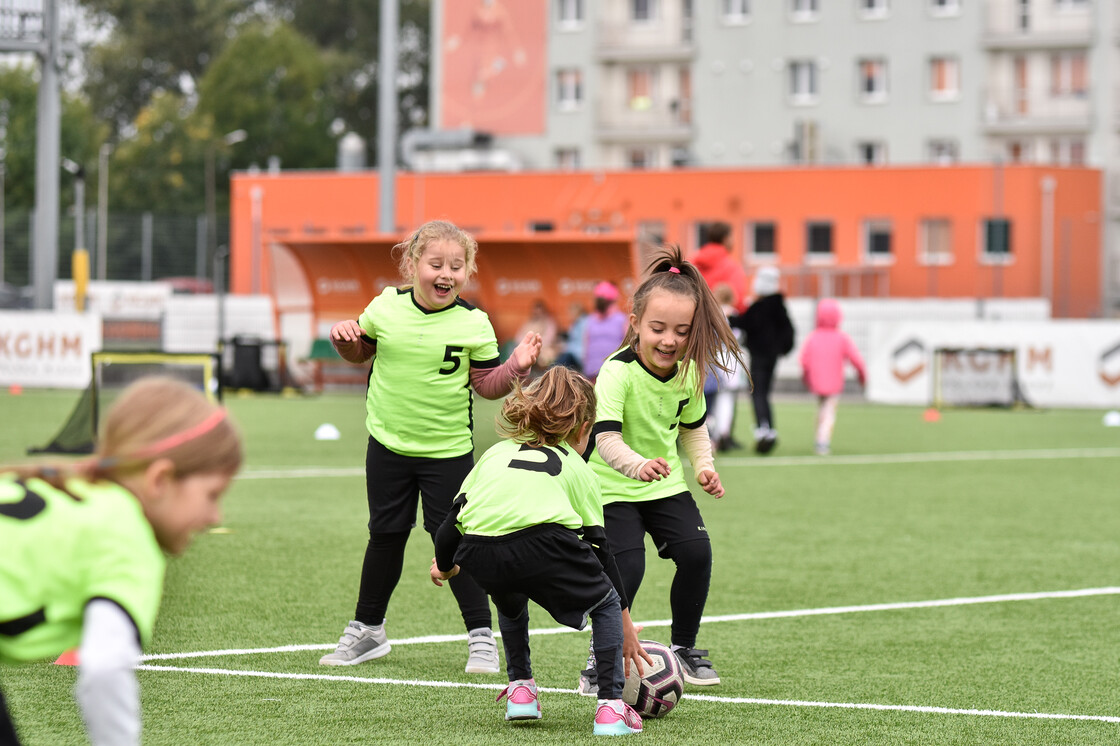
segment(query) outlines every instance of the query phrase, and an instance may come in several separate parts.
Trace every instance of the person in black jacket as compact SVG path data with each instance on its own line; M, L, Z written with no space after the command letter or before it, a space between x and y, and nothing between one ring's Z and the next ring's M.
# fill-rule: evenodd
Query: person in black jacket
M791 352L794 345L794 331L780 289L780 274L776 267L764 266L757 271L753 284L755 299L735 324L746 336L745 344L750 356L750 374L753 382L752 401L756 419L755 448L761 454L769 453L776 445L778 437L770 401L774 373L778 358Z

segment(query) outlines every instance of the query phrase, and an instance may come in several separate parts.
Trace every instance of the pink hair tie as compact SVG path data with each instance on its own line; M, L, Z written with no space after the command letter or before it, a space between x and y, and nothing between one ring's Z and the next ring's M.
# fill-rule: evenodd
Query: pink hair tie
M161 454L203 435L215 428L226 416L225 408L219 408L206 418L197 424L178 433L167 437L151 445L141 449L132 458L147 458Z
M680 269L676 267L671 266L668 271L672 273L679 274L680 274Z

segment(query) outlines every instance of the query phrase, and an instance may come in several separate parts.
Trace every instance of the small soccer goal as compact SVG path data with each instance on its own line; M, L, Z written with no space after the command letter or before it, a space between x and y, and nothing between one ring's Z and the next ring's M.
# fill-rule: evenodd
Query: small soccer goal
M91 382L52 441L42 448L29 448L27 453L67 453L76 454L92 452L99 427L99 419L125 387L143 376L162 375L185 381L200 390L213 402L221 401L221 363L218 354L115 351L100 351L91 353Z
M1029 405L1019 381L1017 351L1010 348L936 348L933 355L932 404L936 407L1008 407Z

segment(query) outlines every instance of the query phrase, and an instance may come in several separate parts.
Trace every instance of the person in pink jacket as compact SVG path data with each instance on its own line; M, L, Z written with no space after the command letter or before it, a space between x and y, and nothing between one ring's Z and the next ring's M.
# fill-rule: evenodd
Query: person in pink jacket
M861 387L866 384L866 372L863 359L849 336L839 329L841 318L841 311L838 303L831 299L821 299L817 307L816 328L805 341L800 354L800 359L805 385L819 399L816 436L816 452L820 455L828 455L840 394L844 387L845 361L850 362L857 372Z

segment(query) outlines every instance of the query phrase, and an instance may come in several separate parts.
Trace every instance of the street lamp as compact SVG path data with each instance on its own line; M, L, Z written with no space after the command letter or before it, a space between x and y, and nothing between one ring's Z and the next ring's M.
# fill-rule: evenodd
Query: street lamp
M220 139L210 141L206 149L205 175L207 230L207 253L211 264L217 259L216 202L216 152L219 143L227 147L241 142L247 139L248 133L243 129L238 129L225 134Z
M107 279L108 207L108 179L109 157L113 146L108 142L103 142L99 150L98 173L98 203L97 226L97 258L98 262L97 273L98 279L103 281Z

